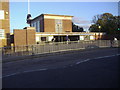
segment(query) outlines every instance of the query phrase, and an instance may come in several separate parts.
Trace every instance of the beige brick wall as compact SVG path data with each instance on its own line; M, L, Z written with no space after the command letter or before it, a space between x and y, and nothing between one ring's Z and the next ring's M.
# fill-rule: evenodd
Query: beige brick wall
M55 32L55 19L45 19L44 22L44 32ZM68 32L72 32L72 21L70 20L62 20L63 32L70 31Z
M4 19L0 20L0 29L4 29L5 31L5 39L2 40L2 46L10 46L10 23L9 16L10 18L9 14L10 16L9 7L9 2L0 2L0 10L4 10Z
M28 30L30 29L15 29L14 32L14 46L27 45L32 45L36 43L35 40L35 30L30 30L32 29Z
M26 45L26 30L14 30L14 44L15 46L22 45Z
M36 43L35 37L36 38L35 34L35 30L26 30L27 32L27 45L31 45Z
M72 32L72 21L70 20L65 20L61 21L63 22L63 31L66 32L67 31Z
M55 32L55 20L53 19L44 19L44 32Z

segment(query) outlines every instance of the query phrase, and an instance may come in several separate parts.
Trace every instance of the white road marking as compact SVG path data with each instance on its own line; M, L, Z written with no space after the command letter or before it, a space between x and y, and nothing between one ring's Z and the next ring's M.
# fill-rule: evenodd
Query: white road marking
M42 68L44 69L31 70L20 72L14 73L7 75L6 75L2 77L0 77L1 78L3 78L16 75L18 74L31 72L38 71L49 70L46 68ZM113 55L100 57L90 59L86 59L82 61L75 63L78 64L89 61L95 59L99 59L111 57L115 56L119 56L120 54L115 54L117 55ZM71 65L69 66L74 66L72 65ZM65 66L64 65L64 67L65 67Z
M7 77L19 74L21 73L19 72L20 73L16 72L18 73L14 73L4 76L0 77L1 78Z
M42 71L47 70L46 67L45 69L41 69L33 70L23 71L23 73L30 72L38 71Z
M43 69L31 70L20 72L18 72L7 75L0 77L1 78L3 78L16 75L23 73L33 72L38 71L42 71L47 70L47 68L43 68Z
M117 55L106 56L94 58L95 59L99 59L106 58L110 57L119 56L120 54L115 54Z
M119 56L120 54L116 54L116 55L105 56L94 58L90 59L86 59L82 61L77 62L76 64L78 64L89 61L95 59L99 59L106 58L110 57Z
M85 59L85 60L75 63L78 64L89 61L91 59Z

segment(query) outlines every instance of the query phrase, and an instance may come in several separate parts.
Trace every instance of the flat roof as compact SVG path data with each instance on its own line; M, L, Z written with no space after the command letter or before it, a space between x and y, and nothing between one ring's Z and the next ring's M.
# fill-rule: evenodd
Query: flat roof
M66 15L62 15L50 14L42 14L32 19L33 20L34 20L42 16L54 16L67 17L72 17L74 16Z
M74 16L66 15L62 15L50 14L44 14L42 15L53 16L57 16L68 17L72 17Z

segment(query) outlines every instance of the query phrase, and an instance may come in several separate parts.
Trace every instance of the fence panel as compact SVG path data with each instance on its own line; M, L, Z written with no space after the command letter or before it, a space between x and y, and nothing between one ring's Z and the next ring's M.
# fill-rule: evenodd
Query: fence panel
M119 47L120 45L120 41L116 41L104 40L96 40L94 41L83 41L69 42L71 41L67 42L56 42L50 43L44 44L46 43L42 44L35 45L23 46L17 46L13 47L15 46L9 47L5 47L1 48L2 54L4 59L5 58L6 58L18 56L33 55L46 53L50 53L60 51L79 49L91 48L102 47Z

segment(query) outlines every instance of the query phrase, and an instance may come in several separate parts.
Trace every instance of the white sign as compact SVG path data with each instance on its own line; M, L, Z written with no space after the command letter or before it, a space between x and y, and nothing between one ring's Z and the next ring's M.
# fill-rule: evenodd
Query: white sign
M0 29L0 39L3 39L5 37L4 33L4 29Z
M0 10L0 19L4 19L4 10Z
M48 41L52 41L52 40L54 37L53 36L49 36L48 39Z
M84 36L80 36L80 40L84 40Z
M90 36L90 40L94 40L94 36Z
M36 41L40 41L39 37L36 37Z

